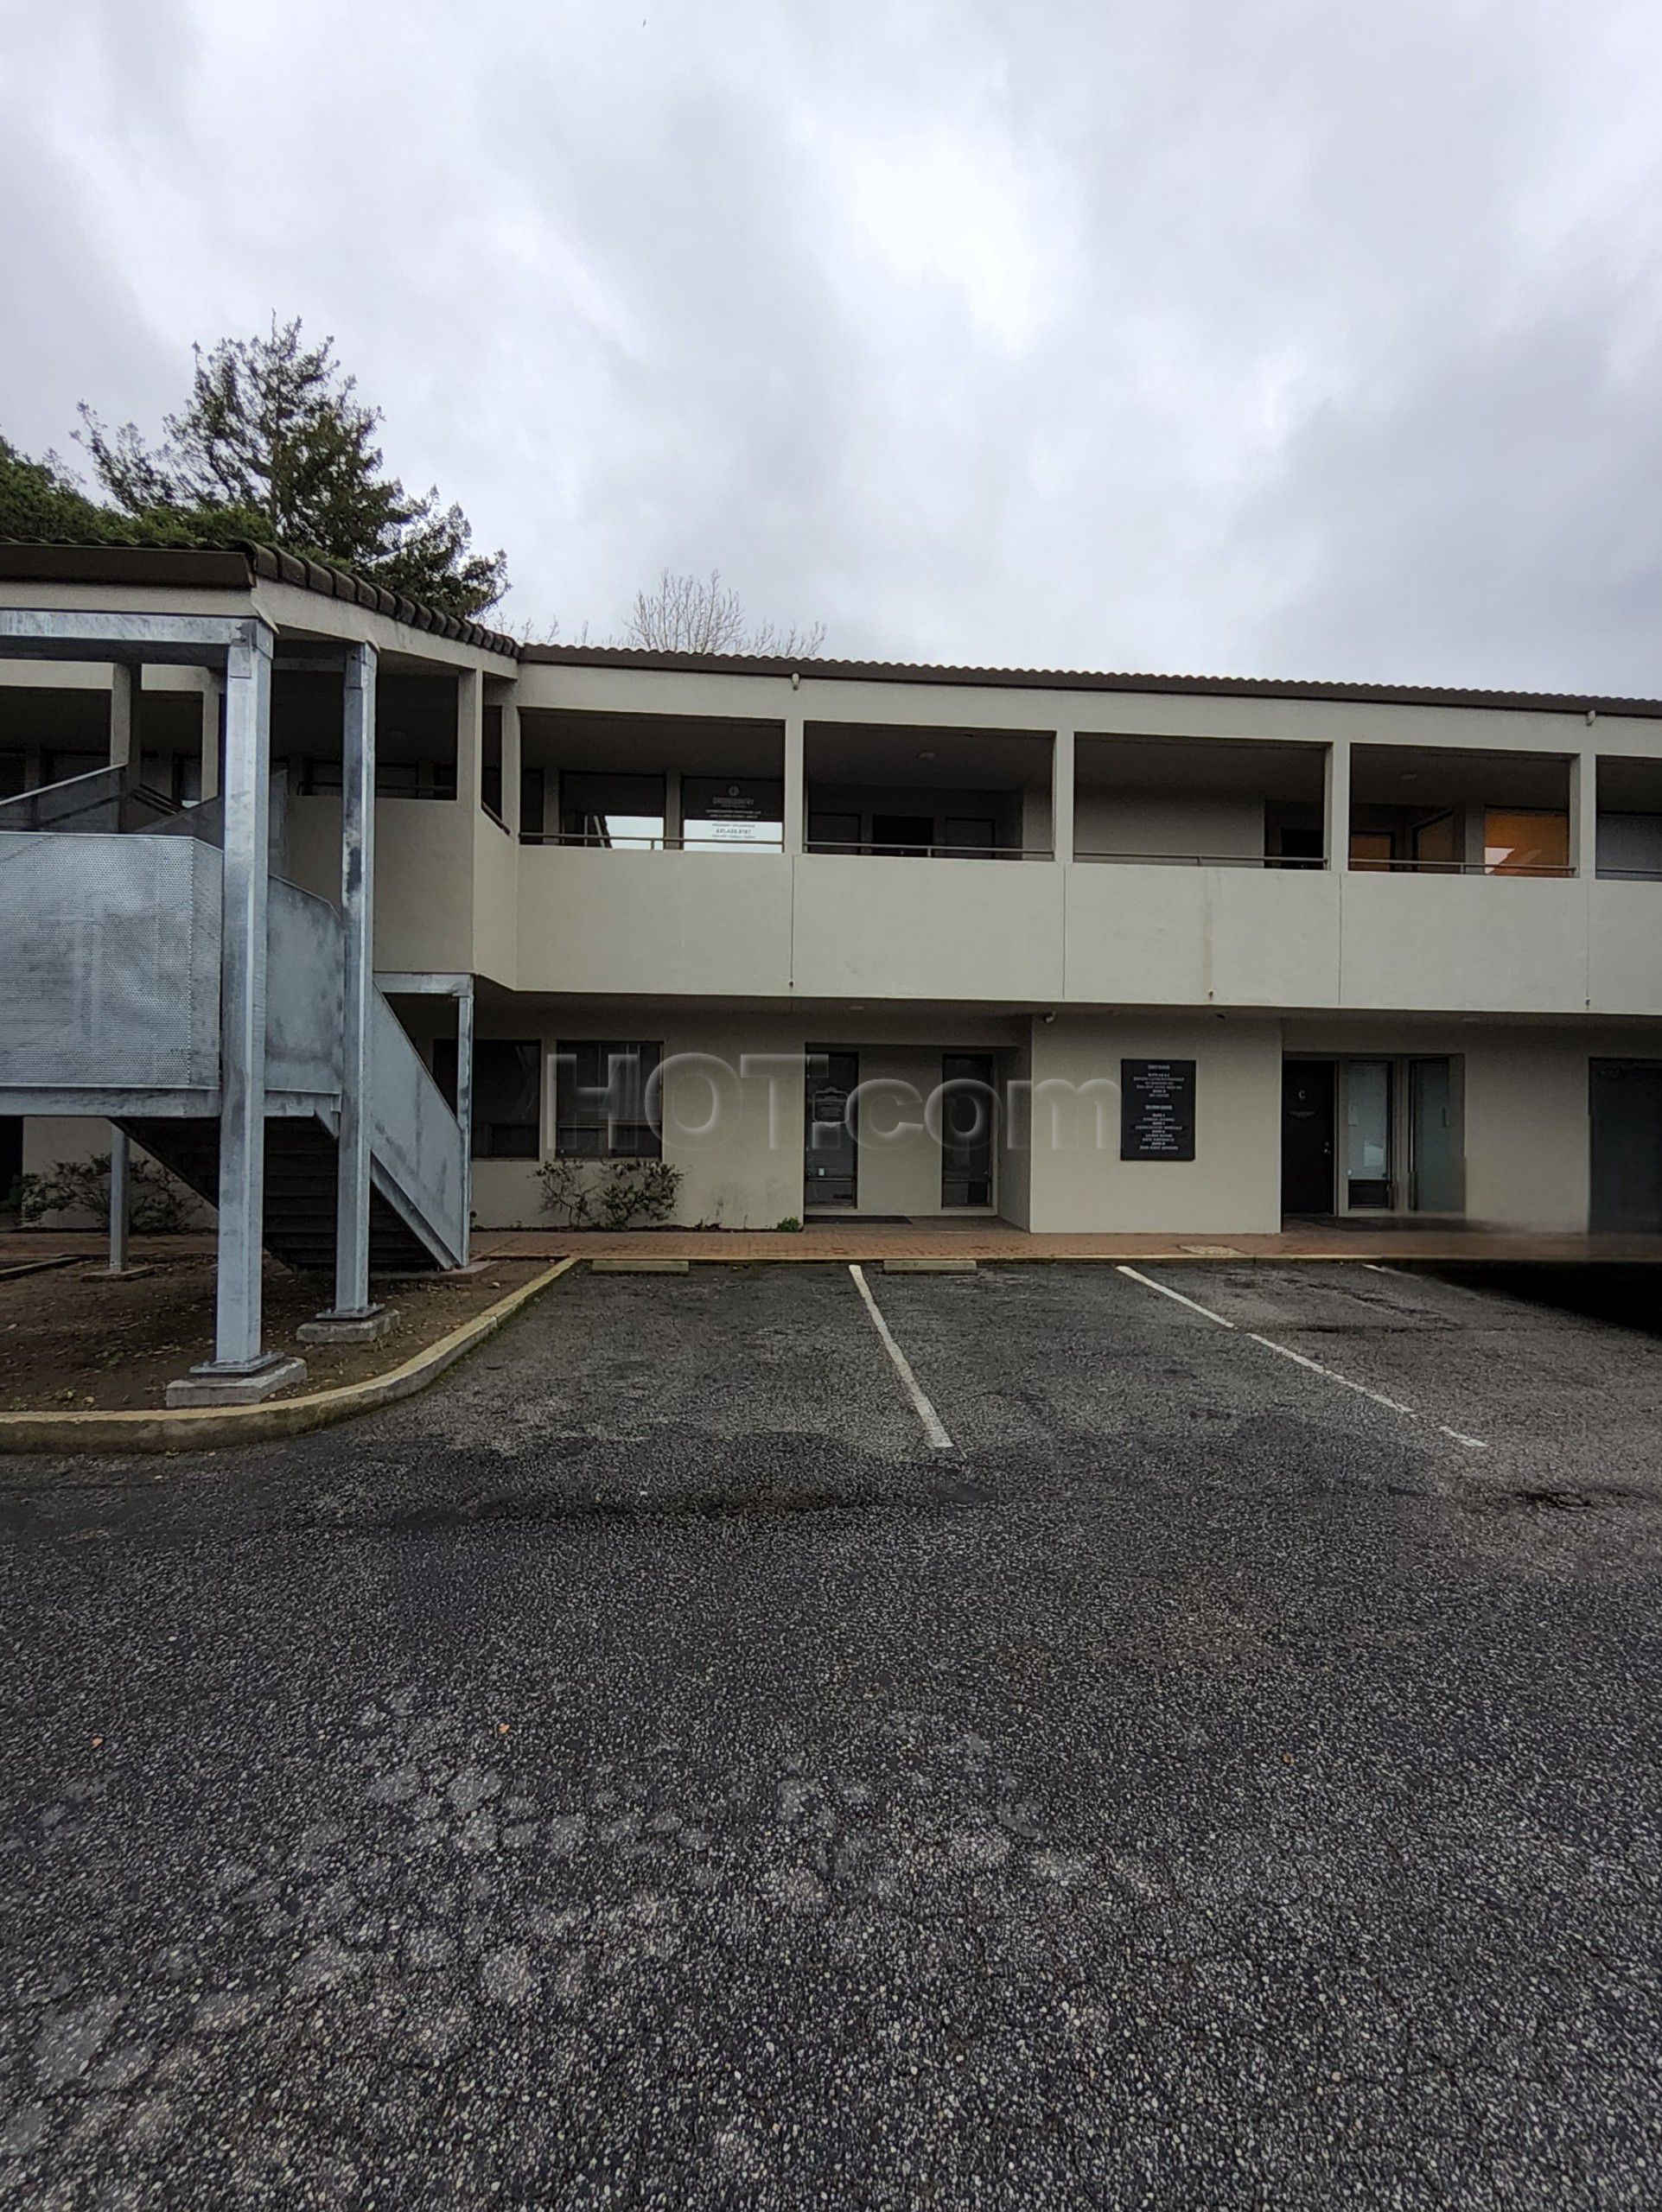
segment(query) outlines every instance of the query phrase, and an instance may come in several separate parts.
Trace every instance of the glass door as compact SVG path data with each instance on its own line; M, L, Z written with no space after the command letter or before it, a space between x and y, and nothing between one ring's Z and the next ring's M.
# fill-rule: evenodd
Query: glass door
M832 1208L854 1210L857 1193L857 1159L855 1122L855 1097L860 1079L857 1053L810 1049L807 1058L805 1103L805 1212Z
M1462 1210L1462 1160L1456 1128L1452 1063L1447 1058L1411 1060L1408 1071L1410 1207L1415 1211L1458 1215Z
M1347 1206L1352 1209L1389 1211L1392 1201L1391 1169L1391 1063L1387 1060L1350 1060L1345 1071L1346 1110L1346 1161Z
M993 1063L990 1056L974 1054L943 1055L941 1105L942 1205L944 1209L989 1206L992 1201L994 1110Z

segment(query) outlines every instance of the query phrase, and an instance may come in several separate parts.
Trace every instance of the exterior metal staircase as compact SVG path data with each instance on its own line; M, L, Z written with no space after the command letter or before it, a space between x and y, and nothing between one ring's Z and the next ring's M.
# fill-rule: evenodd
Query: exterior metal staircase
M220 957L222 817L217 802L183 810L139 784L130 768L100 770L0 803L0 1112L101 1116L114 1122L212 1205L219 1198ZM274 875L269 880L264 1244L292 1267L325 1271L334 1264L343 963L341 922L334 906ZM374 991L370 1006L369 1127L372 1185L369 1255L373 1269L403 1273L455 1265L465 1256L468 1175L462 1128L384 995Z
M292 1269L322 1273L334 1269L336 1236L336 1154L334 1135L318 1117L268 1117L265 1127L264 1243L273 1256ZM123 1117L118 1124L128 1135L209 1205L218 1202L220 1130L218 1121ZM370 1258L373 1272L406 1274L436 1269L441 1260L376 1189L371 1199Z

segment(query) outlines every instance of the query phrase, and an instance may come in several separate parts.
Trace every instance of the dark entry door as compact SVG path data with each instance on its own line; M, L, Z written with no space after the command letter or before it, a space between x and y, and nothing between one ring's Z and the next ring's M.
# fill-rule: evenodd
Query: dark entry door
M1328 1215L1334 1208L1334 1067L1331 1062L1288 1059L1283 1065L1282 1167L1282 1209L1284 1215Z
M857 1053L810 1049L807 1057L805 1107L805 1211L814 1211L834 1208L853 1208L856 1204L857 1166L853 1098L859 1079Z
M23 1122L20 1116L0 1116L0 1213L6 1211L10 1195L22 1173L22 1155Z
M1589 1100L1591 1127L1591 1176L1589 1224L1594 1230L1662 1231L1662 1063L1593 1059L1589 1065Z
M993 1063L990 1056L976 1054L943 1055L941 1112L942 1164L941 1203L945 1208L985 1206L992 1201Z

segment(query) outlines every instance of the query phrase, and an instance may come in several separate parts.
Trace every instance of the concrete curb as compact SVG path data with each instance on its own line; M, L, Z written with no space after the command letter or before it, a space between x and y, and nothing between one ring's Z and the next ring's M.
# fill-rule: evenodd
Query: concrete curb
M503 1299L384 1375L337 1388L245 1407L92 1412L0 1412L0 1452L102 1453L182 1452L256 1444L328 1426L415 1395L499 1328L548 1286L577 1265L576 1258L563 1258Z

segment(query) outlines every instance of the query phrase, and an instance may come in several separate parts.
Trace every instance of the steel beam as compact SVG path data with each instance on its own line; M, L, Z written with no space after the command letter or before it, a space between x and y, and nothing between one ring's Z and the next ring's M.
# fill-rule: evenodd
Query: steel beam
M434 971L378 971L374 978L376 988L386 995L423 995L459 997L472 992L473 976L468 973Z
M268 662L272 647L272 632L259 618L139 613L99 611L0 608L0 655L11 658L87 660L124 664L148 663L224 667L228 655L249 649L256 634L264 637Z

